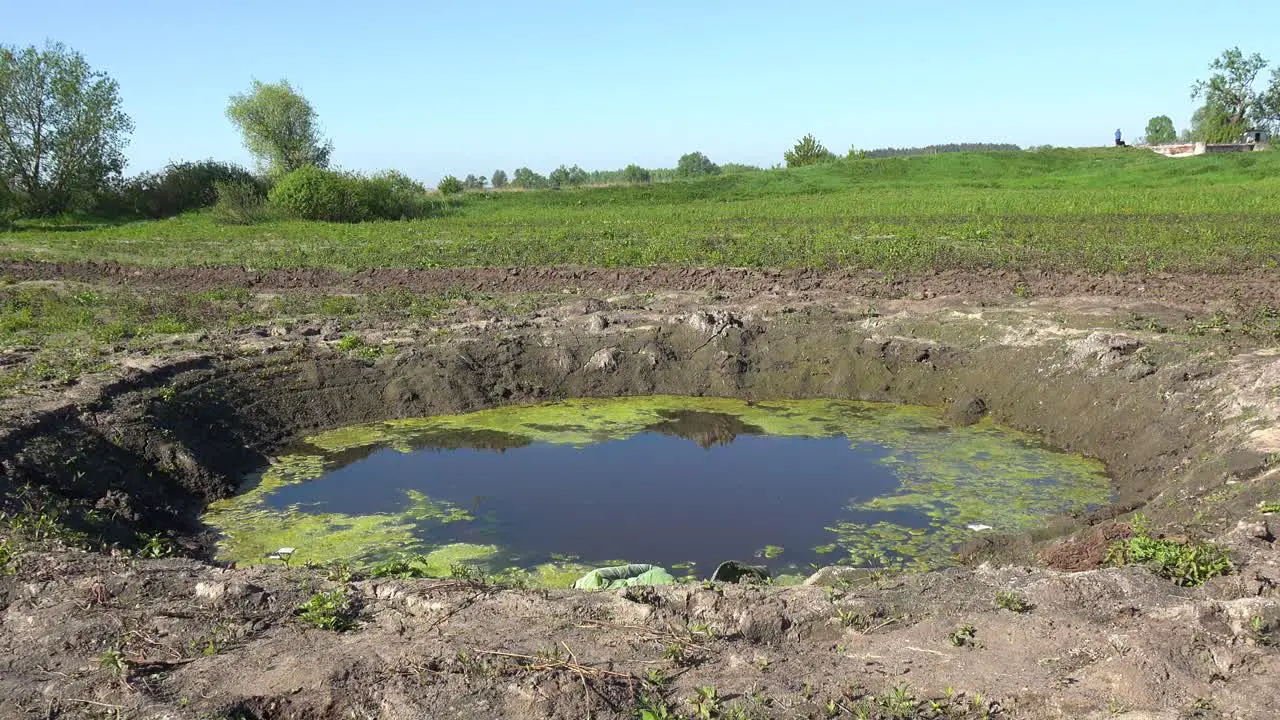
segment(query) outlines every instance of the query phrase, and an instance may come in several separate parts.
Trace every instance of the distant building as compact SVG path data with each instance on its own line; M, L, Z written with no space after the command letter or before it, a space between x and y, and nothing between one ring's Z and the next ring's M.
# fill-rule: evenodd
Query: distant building
M1258 129L1245 131L1241 138L1240 143L1244 144L1257 145L1267 144L1269 140L1267 131Z

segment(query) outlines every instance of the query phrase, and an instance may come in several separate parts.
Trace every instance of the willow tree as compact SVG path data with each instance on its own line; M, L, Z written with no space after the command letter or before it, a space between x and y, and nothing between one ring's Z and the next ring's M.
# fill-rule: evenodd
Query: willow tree
M245 146L258 162L262 169L275 176L308 166L327 168L332 150L332 142L322 138L316 113L310 103L285 80L274 83L263 83L255 79L249 92L231 97L226 113L242 134Z

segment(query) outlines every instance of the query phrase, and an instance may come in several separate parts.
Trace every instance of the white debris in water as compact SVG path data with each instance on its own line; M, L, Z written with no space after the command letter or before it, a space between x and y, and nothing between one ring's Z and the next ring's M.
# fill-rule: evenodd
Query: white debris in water
M992 526L980 523L970 523L965 526L970 530L975 531L984 531L993 529Z

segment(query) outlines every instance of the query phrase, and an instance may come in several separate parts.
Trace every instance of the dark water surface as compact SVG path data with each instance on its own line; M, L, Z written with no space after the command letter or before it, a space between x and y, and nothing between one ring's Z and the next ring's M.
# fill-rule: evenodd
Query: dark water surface
M749 403L730 399L650 397L568 401L342 428L314 436L247 483L238 496L212 504L204 520L221 534L219 557L244 564L263 563L281 547L296 548L296 561L368 564L409 554L429 564L432 575L464 562L494 573L516 568L533 571L545 584L556 584L584 568L620 561L656 564L675 570L694 562L693 576L705 577L723 560L766 563L774 573L803 574L815 566L833 564L926 568L949 563L955 547L981 532L1026 532L1056 513L1085 511L1110 499L1110 487L1099 463L1046 448L1031 436L988 423L951 428L930 408L825 400Z
M668 566L693 560L703 570L728 559L750 560L769 544L786 550L777 560L802 565L819 560L812 549L833 541L828 527L849 514L843 510L851 500L866 500L897 488L899 482L890 468L878 462L888 450L867 444L850 449L850 439L744 435L731 442L706 448L680 437L648 432L625 439L581 447L538 443L504 451L470 449L399 451L383 449L312 481L282 488L267 501L278 510L301 504L310 509L358 515L399 512L404 506L405 490L416 490L434 499L449 501L471 512L478 520L447 525L451 541L495 544L528 555L531 560L557 553L598 559L625 559ZM920 516L917 525L924 528L928 518Z

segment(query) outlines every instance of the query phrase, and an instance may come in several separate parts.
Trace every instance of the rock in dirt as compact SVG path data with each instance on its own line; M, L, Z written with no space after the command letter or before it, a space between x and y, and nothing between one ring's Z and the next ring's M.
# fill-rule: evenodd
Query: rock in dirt
M1131 362L1123 367L1120 371L1120 376L1131 382L1139 380L1149 376L1155 373L1157 369L1154 365L1143 362Z
M1134 337L1118 333L1095 332L1082 339L1072 341L1068 343L1073 359L1078 364L1087 366L1092 365L1101 370L1112 370L1123 364L1142 347L1142 343Z
M588 315L610 309L612 306L606 302L596 298L587 298L571 304L569 307L570 312L581 315Z
M984 417L988 409L984 400L972 394L963 394L953 399L947 406L945 412L945 418L949 423L959 426L968 426L976 423Z
M617 368L620 352L617 347L603 348L595 352L584 366L583 370L592 371L611 372Z
M741 327L741 323L731 312L720 310L713 311L696 311L685 318L684 322L697 332L704 334L713 334L719 332L728 327Z
M607 318L601 314L595 314L590 317L586 327L589 332L599 333L609 326L609 322Z
M862 568L835 566L828 566L820 569L806 579L802 585L808 586L831 587L849 583L867 575L868 571Z
M767 567L762 565L753 565L734 560L730 560L721 563L713 574L711 580L717 582L735 583L746 582L766 582L771 578Z
M230 581L210 581L198 582L195 587L194 594L195 599L211 606L220 606L231 604L247 603L256 605L266 600L266 594L263 588L241 580Z

